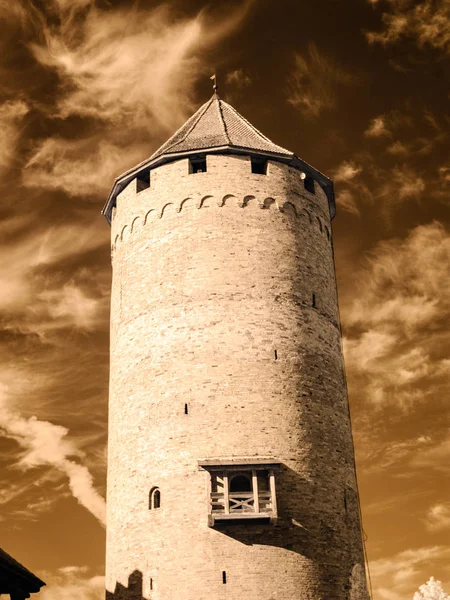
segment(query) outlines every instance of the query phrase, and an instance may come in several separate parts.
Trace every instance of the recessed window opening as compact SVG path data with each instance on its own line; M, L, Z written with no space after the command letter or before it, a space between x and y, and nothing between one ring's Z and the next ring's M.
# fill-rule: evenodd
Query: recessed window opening
M314 180L310 177L306 177L304 180L304 186L306 190L313 194L315 193L314 184Z
M189 404L185 403L184 408L184 414L188 415L186 414L188 414L188 405Z
M224 585L225 583L226 585L227 581L226 571L222 571L222 581Z
M161 494L159 488L155 487L150 491L149 500L149 509L151 510L155 509L159 509L161 505Z
M230 482L229 491L232 492L252 492L252 483L250 477L243 475L236 475L231 478Z
M154 590L153 589L153 580L154 579L150 578L149 587L150 591Z
M192 174L206 172L207 168L206 157L197 157L189 159L189 162L190 168L189 172Z
M276 348L274 351L274 357L276 361L278 358L278 354Z
M146 171L146 172L139 173L137 176L136 188L138 193L150 187L150 171Z
M266 175L267 173L267 168L268 160L264 158L260 157L256 157L252 156L251 159L251 172L257 174L261 174Z
M316 294L314 293L312 293L312 307L315 308L316 308Z

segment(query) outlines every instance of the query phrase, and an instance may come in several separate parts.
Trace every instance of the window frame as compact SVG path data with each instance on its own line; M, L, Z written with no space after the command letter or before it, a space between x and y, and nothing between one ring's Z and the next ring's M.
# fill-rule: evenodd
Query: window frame
M219 523L232 521L237 522L249 520L268 520L273 523L278 517L276 494L276 473L280 466L278 461L267 460L259 463L241 461L235 463L212 461L199 461L199 469L208 471L208 485L207 489L208 501L208 523L211 527ZM230 487L231 480L238 475L244 475L249 478L252 488L251 492L231 492ZM223 492L213 492L213 477L221 477L223 484ZM263 472L267 474L267 489L263 490L259 488L258 478ZM223 506L223 510L215 510L214 505ZM265 510L261 505L265 503ZM269 504L270 510L266 509Z
M157 510L161 508L161 492L159 487L157 486L153 486L155 487L152 487L149 493L149 510ZM155 502L156 496L157 498L157 502Z

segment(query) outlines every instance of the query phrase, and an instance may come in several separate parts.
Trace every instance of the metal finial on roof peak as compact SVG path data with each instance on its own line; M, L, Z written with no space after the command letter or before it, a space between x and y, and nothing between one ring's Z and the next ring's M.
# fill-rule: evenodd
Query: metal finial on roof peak
M213 82L213 89L215 94L219 93L218 92L218 87L216 73L214 73L210 78Z

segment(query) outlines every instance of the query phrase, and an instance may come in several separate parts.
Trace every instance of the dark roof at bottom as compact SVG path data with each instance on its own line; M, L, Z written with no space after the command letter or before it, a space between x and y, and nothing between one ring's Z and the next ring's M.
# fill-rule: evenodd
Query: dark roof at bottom
M47 584L45 583L6 552L0 548L0 594L10 594L11 592L22 593L24 598L29 597L31 593L39 592L40 588Z

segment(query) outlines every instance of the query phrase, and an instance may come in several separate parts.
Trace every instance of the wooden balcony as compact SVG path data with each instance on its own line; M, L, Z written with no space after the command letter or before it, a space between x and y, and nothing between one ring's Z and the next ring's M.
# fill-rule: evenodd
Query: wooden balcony
M233 474L224 469L213 478L213 485L210 492L209 515L209 525L213 527L216 522L224 521L261 520L274 520L277 515L276 509L275 478L273 469L265 470L260 468L249 471L242 470L240 474L248 477L251 490L233 491Z

